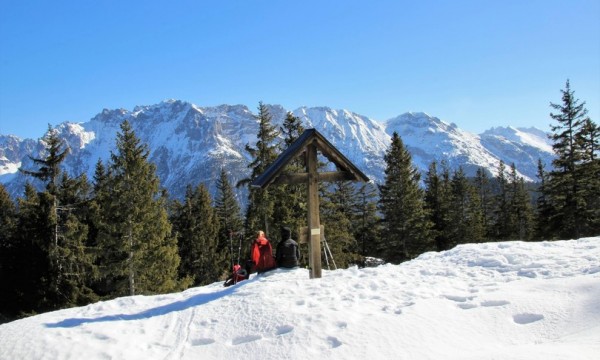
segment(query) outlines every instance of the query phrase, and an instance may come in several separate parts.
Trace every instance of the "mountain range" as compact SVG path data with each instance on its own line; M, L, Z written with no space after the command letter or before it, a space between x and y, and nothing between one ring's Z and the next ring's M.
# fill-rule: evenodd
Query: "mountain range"
M226 169L233 184L249 175L248 165L251 160L244 148L247 143L254 146L257 140L258 122L253 112L245 105L224 105L212 107L201 107L179 100L167 100L158 104L136 107L132 110L118 109L105 109L87 122L81 123L64 122L56 127L61 137L71 150L62 167L73 177L84 173L91 179L99 159L106 163L116 146L116 135L123 121L128 120L138 137L149 146L151 160L156 166L161 183L173 197L182 198L187 185L206 184L214 194L216 180L222 167ZM422 112L409 112L383 122L346 110L337 110L326 107L301 107L291 112L301 119L304 128L315 128L371 179L377 183L383 182L385 165L384 155L390 143L393 132L397 132L412 155L414 165L424 173L431 162L445 160L453 170L461 165L469 176L482 166L491 175L497 175L500 160L505 161L507 168L514 162L520 176L527 181L536 181L538 158L549 166L554 156L551 143L544 131L533 128L495 127L478 135L462 130L456 126ZM39 139L22 139L15 136L0 134L0 180L14 197L23 193L25 181L32 181L19 172L17 168L36 169L30 157L41 158L45 156L43 142ZM280 127L288 110L279 105L267 105L274 125Z

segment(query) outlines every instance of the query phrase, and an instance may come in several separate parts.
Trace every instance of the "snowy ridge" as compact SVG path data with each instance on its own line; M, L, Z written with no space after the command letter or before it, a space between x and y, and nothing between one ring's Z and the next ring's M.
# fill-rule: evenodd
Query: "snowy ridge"
M215 180L222 167L230 171L232 184L249 175L248 164L250 160L244 148L246 144L255 145L258 123L254 115L245 105L222 105L214 107L202 107L180 100L166 100L158 104L136 107L131 111L123 109L104 110L86 123L75 124L66 122L57 127L59 132L72 151L63 165L71 175L86 174L91 180L97 160L107 161L115 149L116 137L123 119L129 121L137 135L150 148L150 160L155 163L161 183L173 196L181 198L188 184L206 183L214 194ZM542 131L534 129L495 128L479 136L463 131L455 125L423 113L406 113L382 123L344 109L333 109L326 107L302 107L292 112L302 120L304 128L315 128L372 179L378 182L382 181L385 164L383 159L393 132L397 131L412 155L414 164L424 173L432 161L447 161L452 169L462 165L468 175L474 175L478 167L484 167L491 174L496 175L500 159L508 165L514 161L521 175L528 181L535 181L538 157L549 165L553 156ZM42 157L42 142L29 139L22 140L12 136L0 135L0 180L13 195L22 193L26 178L17 172L18 167L33 168L29 156ZM287 110L278 105L267 105L275 126L279 128L283 123ZM239 193L240 199L244 200L245 194Z
M596 359L600 349L600 307L597 300L600 296L600 237L576 240L548 242L508 242L460 245L450 251L425 253L416 259L399 265L388 264L373 268L324 271L321 279L310 279L306 269L276 270L227 288L218 283L173 294L125 297L81 307L52 312L0 325L0 359L249 359L562 359Z
M387 126L388 132L392 133L396 131L400 136L413 157L413 160L419 169L427 169L430 163L435 160L439 162L444 159L448 162L452 170L462 165L467 174L473 175L478 167L482 167L488 170L492 175L496 175L500 159L491 154L479 141L478 136L469 133L460 129L454 124L449 124L435 117L430 116L421 112L416 113L406 113L388 121Z

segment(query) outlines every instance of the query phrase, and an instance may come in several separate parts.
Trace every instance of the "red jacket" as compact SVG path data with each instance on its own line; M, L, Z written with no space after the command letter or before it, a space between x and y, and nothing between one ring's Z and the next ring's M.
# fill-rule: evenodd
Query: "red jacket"
M240 265L236 264L233 267L233 273L234 283L236 283L241 281L246 280L246 277L245 272L246 271L242 272L239 270L243 270Z
M276 267L276 263L272 253L272 247L270 243L261 230L257 239L253 243L251 249L251 259L255 266L255 271L260 272L272 269Z

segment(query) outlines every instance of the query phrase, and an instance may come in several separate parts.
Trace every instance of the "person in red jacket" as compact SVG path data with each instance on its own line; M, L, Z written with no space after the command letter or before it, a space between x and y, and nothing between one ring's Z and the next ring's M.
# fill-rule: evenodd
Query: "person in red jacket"
M236 262L233 267L233 269L232 273L226 280L224 284L225 287L227 287L235 284L241 281L248 279L248 274L246 270L244 269Z
M272 247L269 241L266 237L263 231L259 231L256 240L252 243L251 250L251 259L253 263L255 272L261 273L276 268L276 263L272 253Z

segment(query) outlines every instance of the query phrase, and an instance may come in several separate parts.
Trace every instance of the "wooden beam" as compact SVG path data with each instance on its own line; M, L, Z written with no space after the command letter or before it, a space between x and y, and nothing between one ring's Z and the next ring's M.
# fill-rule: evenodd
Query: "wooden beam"
M321 246L320 241L321 237L320 230L319 205L317 162L317 148L315 144L311 144L307 147L306 156L306 167L308 175L308 226L310 239L309 244L309 256L310 278L321 278Z
M308 180L309 174L307 173L284 173L286 174L281 174L274 180L270 183L275 185L282 184L289 184L293 185L302 184L306 184ZM345 171L338 171L336 172L325 172L317 173L318 181L328 182L348 180L356 180L352 173Z

